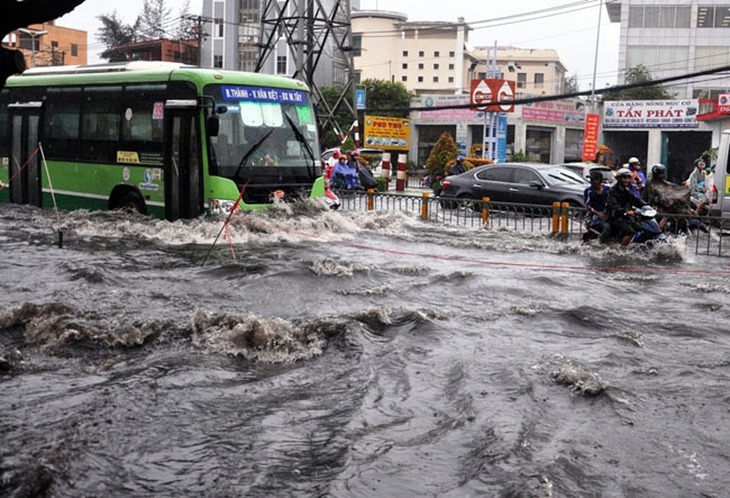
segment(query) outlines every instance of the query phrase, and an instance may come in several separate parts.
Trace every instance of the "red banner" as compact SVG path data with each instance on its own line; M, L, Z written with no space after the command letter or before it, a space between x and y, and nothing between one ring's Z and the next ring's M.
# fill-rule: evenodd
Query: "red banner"
M515 82L501 79L479 79L477 80L471 80L471 103L476 105L478 109L493 112L514 112L514 105L510 102L514 100L515 92ZM495 103L500 102L500 104Z
M585 121L582 160L585 161L595 161L598 150L598 141L600 121L600 114L586 114Z

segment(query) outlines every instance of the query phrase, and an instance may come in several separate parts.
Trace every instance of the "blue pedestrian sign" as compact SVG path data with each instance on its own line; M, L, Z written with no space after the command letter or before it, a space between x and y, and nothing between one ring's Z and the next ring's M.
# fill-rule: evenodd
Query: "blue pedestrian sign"
M366 107L366 93L365 89L355 89L355 102L357 110L364 110Z

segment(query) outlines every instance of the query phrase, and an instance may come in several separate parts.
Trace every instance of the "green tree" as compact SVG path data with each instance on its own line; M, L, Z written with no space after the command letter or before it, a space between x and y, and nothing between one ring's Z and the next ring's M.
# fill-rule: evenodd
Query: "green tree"
M579 92L579 86L577 80L577 75L574 74L569 77L566 77L564 81L564 93L575 93Z
M410 91L400 82L391 82L383 80L367 79L359 86L365 89L366 93L366 105L368 114L389 117L409 117L410 100L415 94Z
M441 180L447 173L447 164L454 161L459 154L456 142L449 132L444 132L437 141L426 160L425 167L428 173L434 180L432 186L435 194L438 195L441 189Z
M97 32L96 37L106 48L99 56L111 62L118 62L126 60L126 54L119 51L116 47L136 41L136 26L124 24L122 20L118 15L116 11L112 13L98 16L97 19L101 22L102 26Z
M137 31L141 40L153 40L163 38L172 25L170 17L172 10L166 6L165 0L144 0L143 9L142 13L137 18Z
M173 38L180 40L188 40L198 38L196 22L190 13L190 0L185 0L179 11L180 22L173 30Z
M615 91L609 91L603 94L603 100L609 101L622 100L670 100L676 97L659 85L647 85L639 87ZM625 85L643 84L647 84L654 80L646 66L638 65L627 70L625 76Z

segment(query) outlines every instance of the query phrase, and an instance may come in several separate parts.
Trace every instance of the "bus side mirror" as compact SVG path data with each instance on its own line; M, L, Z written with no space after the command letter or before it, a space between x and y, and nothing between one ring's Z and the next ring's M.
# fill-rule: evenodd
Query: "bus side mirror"
M219 133L220 123L218 116L210 116L207 121L207 126L208 136L212 137L216 137Z

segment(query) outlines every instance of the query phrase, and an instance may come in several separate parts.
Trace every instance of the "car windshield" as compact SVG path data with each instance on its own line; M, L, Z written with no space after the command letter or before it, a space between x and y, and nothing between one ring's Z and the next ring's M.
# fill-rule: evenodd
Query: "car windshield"
M561 185L568 184L583 185L589 183L589 182L570 170L562 167L556 167L552 168L548 168L541 170L541 174L550 185Z

